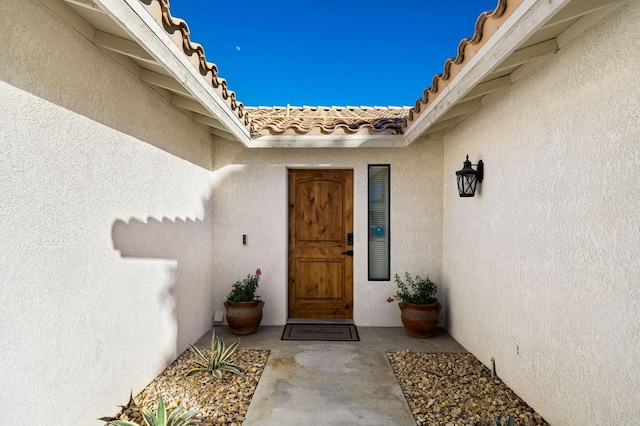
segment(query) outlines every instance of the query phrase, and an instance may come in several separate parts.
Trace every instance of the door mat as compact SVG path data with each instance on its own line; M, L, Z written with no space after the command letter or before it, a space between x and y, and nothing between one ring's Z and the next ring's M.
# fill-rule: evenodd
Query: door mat
M287 324L284 329L281 340L296 340L319 341L360 341L359 336L355 325L347 324Z

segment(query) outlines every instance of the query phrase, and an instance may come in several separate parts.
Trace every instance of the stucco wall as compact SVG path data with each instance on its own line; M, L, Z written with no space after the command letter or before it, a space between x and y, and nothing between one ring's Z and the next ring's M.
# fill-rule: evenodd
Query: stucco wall
M222 304L233 283L259 267L263 272L259 292L265 303L263 324L284 324L287 319L287 247L288 243L287 168L346 168L354 170L354 321L359 326L401 326L397 304L388 304L385 299L395 291L391 282L369 282L367 270L367 164L391 164L391 274L408 272L431 276L436 282L440 281L442 206L442 143L438 140L424 140L404 149L297 149L291 150L269 149L244 149L236 145L215 145L214 228L216 310L223 310ZM248 245L242 246L242 234L248 235Z
M640 3L632 2L564 48L537 71L498 96L473 117L444 137L443 291L450 334L487 365L495 357L498 375L553 425L639 424L638 397L640 393L640 291L638 273L640 266L640 193L640 83L637 67L640 62ZM485 164L485 176L480 194L470 200L457 197L454 172L461 168L466 153L474 163L481 158Z
M131 389L135 394L183 350L188 342L196 340L210 327L212 318L212 156L210 135L34 0L2 1L0 22L3 32L0 54L0 341L0 409L11 424L104 424L95 419L117 412L116 405L126 403Z

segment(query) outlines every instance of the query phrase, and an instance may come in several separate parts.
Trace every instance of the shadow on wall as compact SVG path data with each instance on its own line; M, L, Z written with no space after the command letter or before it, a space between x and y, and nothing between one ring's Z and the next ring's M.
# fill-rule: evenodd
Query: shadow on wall
M213 237L212 200L205 202L205 212L204 219L183 219L179 218L172 220L165 217L161 220L150 217L145 222L134 218L128 221L116 220L112 227L112 237L114 248L120 252L122 257L126 257L176 260L177 267L173 278L158 302L164 306L168 303L173 305L173 317L177 326L176 347L176 355L185 350L188 342L194 342L211 326L213 317Z

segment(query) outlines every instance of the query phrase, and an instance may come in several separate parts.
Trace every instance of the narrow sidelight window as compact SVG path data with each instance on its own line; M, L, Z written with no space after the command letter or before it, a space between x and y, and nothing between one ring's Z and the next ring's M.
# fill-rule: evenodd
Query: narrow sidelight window
M390 232L389 228L390 218L390 165L369 165L368 172L368 187L369 191L368 210L368 279L371 281L390 281Z

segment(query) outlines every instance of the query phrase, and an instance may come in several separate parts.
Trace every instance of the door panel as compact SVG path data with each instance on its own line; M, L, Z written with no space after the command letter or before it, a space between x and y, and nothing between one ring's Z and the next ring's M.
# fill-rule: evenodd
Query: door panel
M328 318L353 319L353 257L344 253L353 248L347 245L347 234L352 232L353 224L353 172L349 170L289 170L289 200L290 204L289 225L289 318Z
M297 259L296 266L296 294L298 300L329 299L342 299L344 294L344 271L342 259L331 260L317 259Z
M297 183L295 204L298 208L296 210L296 235L297 241L314 242L341 242L344 235L343 212L344 208L343 204L344 190L342 182L323 181L317 180L301 181Z

